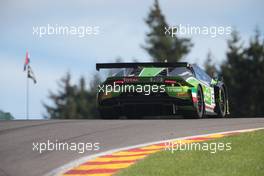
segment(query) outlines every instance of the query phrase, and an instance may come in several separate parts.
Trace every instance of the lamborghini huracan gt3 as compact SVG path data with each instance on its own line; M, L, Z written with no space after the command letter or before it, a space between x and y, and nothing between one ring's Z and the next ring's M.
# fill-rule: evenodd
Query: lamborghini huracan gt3
M190 64L185 62L169 63L159 63L155 62L149 63L145 62L143 63L100 63L96 64L96 68L99 72L100 69L111 69L116 71L116 73L106 78L104 82L98 86L97 101L98 110L103 118L117 118L120 116L125 116L129 118L137 118L143 115L147 116L166 115L173 115L179 114L185 117L191 117L202 118L208 115L214 115L220 117L224 117L229 114L228 95L226 86L221 78L212 78L203 70L195 64Z

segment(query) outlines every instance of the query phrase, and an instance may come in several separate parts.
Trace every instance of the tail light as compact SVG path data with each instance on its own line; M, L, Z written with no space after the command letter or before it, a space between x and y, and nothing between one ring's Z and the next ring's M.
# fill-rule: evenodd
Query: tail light
M178 82L174 80L165 80L164 83L167 84L176 84Z
M124 80L116 80L112 83L119 84L123 84L124 82Z

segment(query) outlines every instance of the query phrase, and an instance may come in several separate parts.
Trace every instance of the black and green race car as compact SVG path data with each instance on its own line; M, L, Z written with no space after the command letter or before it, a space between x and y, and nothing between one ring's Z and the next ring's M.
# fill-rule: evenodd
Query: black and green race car
M98 110L103 118L117 118L121 116L125 116L129 118L138 118L142 116L175 115L182 115L185 117L190 117L203 118L209 115L214 115L220 117L226 117L229 113L228 96L227 89L224 83L221 79L211 78L208 74L195 64L191 64L184 62L170 63L144 62L142 63L100 63L96 64L96 68L99 72L100 69L112 69L116 70L116 73L106 79L103 83L98 86L97 101Z

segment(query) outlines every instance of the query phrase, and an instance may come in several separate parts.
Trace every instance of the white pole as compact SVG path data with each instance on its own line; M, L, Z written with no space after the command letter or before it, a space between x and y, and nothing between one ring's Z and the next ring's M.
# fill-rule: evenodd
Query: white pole
M27 78L26 85L27 83L26 88L26 117L28 121L29 117L29 85L28 72L28 68L27 66L27 71L26 80Z

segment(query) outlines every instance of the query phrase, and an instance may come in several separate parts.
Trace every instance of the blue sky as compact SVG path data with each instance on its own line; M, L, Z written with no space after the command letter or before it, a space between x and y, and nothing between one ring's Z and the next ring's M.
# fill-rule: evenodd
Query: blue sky
M89 1L91 0L57 1L47 0L43 1L27 0L5 0L0 2L0 20L1 24L0 33L0 109L6 111L11 112L17 119L21 119L25 118L26 86L26 74L22 71L26 50L29 51L31 58L31 65L36 75L38 82L35 86L30 82L30 119L40 119L45 112L41 102L48 102L47 96L48 90L57 91L57 81L69 70L73 76L73 82L77 81L80 75L84 75L88 82L95 70L95 63L112 61L121 56L125 61L129 61L135 58L141 61L148 61L150 57L140 46L144 44L145 36L148 29L143 20L147 16L149 9L153 4L153 0L146 0L142 1L138 0L129 1L117 0L111 0L105 1L101 0ZM200 26L231 26L239 31L243 40L247 41L252 34L257 24L261 32L264 32L264 12L262 8L264 7L264 1L260 0L223 0L219 1L203 0L199 1L185 0L161 0L160 6L170 25L186 24ZM194 45L190 53L186 56L185 60L191 62L196 62L202 65L209 50L213 53L216 65L220 63L225 59L226 41L229 36L222 36L214 38L203 35L190 36ZM83 38L79 38L75 36L49 36L40 38L32 34L33 30L33 26L44 26L48 24L83 26L99 26L100 30L100 34Z

